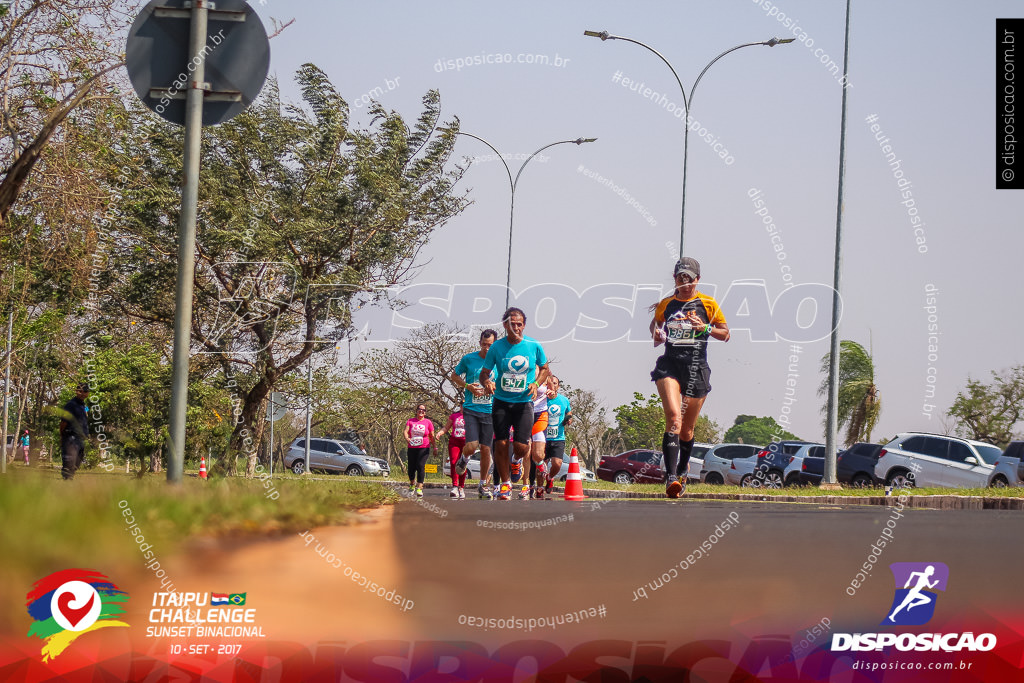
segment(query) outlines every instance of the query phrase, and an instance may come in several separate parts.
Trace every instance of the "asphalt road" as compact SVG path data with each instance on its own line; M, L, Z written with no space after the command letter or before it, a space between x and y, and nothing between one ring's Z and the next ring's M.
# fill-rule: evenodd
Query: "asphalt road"
M950 622L965 615L1010 610L1020 613L1024 597L1011 575L1024 564L1024 547L1019 541L1024 512L914 510L871 507L677 500L508 501L448 500L446 491L432 489L421 502L403 501L393 515L393 533L408 593L416 600L416 631L434 640L481 642L491 647L516 640L539 638L567 644L598 639L652 640L684 643L712 637L782 636L797 645L813 626L826 619L832 632L877 629L893 601L895 585L889 565L896 562L942 562L949 566L949 584L936 611L936 622ZM502 628L495 620L543 618L602 607L605 614L555 626ZM874 566L856 589L850 584L874 554ZM875 555L871 548L886 528L892 540Z

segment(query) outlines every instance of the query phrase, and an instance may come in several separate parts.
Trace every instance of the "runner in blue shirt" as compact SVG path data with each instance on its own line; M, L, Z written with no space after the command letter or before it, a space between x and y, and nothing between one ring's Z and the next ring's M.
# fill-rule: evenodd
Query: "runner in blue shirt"
M480 448L480 479L478 483L478 494L480 498L493 498L487 482L490 476L491 464L491 447L493 440L492 405L492 395L486 393L479 379L488 351L497 337L497 332L492 329L484 329L479 338L480 351L465 354L450 375L450 381L464 392L463 413L466 431L466 443L463 449L464 456L468 458Z
M548 381L548 424L546 436L547 440L545 447L545 461L548 461L548 474L545 491L550 494L553 488L554 480L560 470L564 456L566 438L564 429L572 423L572 412L568 399L563 395L558 394L560 382L556 376L552 375Z
M502 481L498 496L498 500L508 500L511 492L509 449L510 432L514 441L514 455L520 459L529 455L533 422L533 400L549 374L547 357L539 342L523 335L526 322L526 315L520 308L510 307L502 317L506 336L494 342L487 354L480 376L480 383L488 394L493 394L492 416L495 432L494 459Z

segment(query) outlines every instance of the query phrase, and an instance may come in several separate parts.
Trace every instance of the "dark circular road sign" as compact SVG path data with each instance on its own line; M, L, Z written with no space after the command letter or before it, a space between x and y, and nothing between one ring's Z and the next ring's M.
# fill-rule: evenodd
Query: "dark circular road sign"
M269 70L270 54L269 41L263 25L255 11L243 0L216 0L215 9L209 10L205 58L205 82L209 85L204 98L202 124L207 126L225 122L245 110L258 96ZM186 0L152 0L139 14L131 28L126 45L126 65L134 90L145 105L169 121L183 125L185 118L185 99L194 70L189 49L191 3Z

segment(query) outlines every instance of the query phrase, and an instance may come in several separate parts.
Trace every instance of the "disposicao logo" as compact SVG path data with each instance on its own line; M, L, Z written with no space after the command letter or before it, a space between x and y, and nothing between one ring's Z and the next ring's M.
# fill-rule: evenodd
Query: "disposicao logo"
M34 620L27 634L44 640L41 653L43 662L56 658L77 638L86 633L109 627L128 627L127 623L114 619L125 611L123 605L130 597L104 575L96 571L84 569L68 569L50 575L36 582L27 596L27 611Z
M889 566L893 573L896 587L894 598L887 616L880 625L900 625L905 626L926 624L933 617L938 595L934 590L945 591L949 573L947 565L937 562L929 563L894 563Z
M938 596L937 591L945 591L949 575L949 568L944 563L936 562L912 563L891 563L890 568L894 576L895 588L893 601L880 626L916 626L925 624L933 618ZM996 636L990 633L983 633L976 636L971 632L955 633L833 633L831 651L882 651L889 646L901 651L990 651L996 646Z

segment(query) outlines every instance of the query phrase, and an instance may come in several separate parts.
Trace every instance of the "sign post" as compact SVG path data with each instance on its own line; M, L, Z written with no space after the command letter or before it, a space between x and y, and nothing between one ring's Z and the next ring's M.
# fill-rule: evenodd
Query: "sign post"
M180 210L171 404L169 434L168 482L181 483L183 472L195 257L195 241L199 185L202 126L225 122L245 109L258 96L269 69L269 42L259 18L243 0L152 0L140 13L130 31L126 48L126 64L133 87L143 103L161 116L185 127L182 205ZM181 19L189 19L187 37Z

